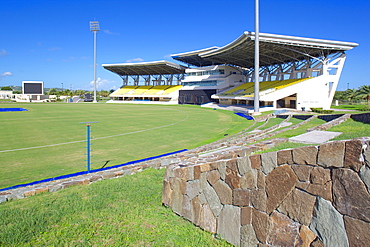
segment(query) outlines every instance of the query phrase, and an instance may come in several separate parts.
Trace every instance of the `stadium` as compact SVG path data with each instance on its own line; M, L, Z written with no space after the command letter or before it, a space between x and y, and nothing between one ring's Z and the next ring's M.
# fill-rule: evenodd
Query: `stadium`
M194 104L212 107L223 106L235 106L244 108L248 112L253 112L254 98L254 57L255 33L246 31L234 41L222 47L214 46L206 49L174 54L170 56L184 65L162 60L163 61L132 63L102 64L104 68L120 76L123 81L121 88L111 94L109 103L121 103L182 104ZM359 45L355 43L264 33L260 33L259 38L260 47L259 96L261 111L274 110L281 108L288 108L300 110L308 110L312 108L330 109L346 58L346 51L350 50Z

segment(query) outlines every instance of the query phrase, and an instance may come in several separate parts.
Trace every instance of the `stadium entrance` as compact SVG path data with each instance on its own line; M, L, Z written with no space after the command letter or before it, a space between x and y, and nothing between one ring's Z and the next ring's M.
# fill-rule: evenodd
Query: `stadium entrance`
M180 90L179 93L179 98L178 103L181 104L194 104L198 105L210 102L216 102L215 100L210 97L217 92L216 91L215 89L214 89L210 89L212 90Z

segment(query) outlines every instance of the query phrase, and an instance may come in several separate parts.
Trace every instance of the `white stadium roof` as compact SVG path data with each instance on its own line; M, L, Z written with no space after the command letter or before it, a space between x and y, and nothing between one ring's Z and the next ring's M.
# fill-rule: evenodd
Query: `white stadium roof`
M356 43L318 39L272 34L260 33L259 39L260 41L260 66L266 66L304 60L314 57L319 58L325 57L331 54L347 51L359 45ZM254 46L255 36L254 32L250 32L246 31L238 38L234 41L220 48L214 47L206 49L195 51L171 55L173 59L192 65L199 66L206 66L220 64L227 64L234 65L246 68L250 68L254 67Z

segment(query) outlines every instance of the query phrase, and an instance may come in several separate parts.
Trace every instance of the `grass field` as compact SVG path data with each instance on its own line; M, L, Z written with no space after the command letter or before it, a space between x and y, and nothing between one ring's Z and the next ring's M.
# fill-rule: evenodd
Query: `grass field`
M0 188L80 171L86 170L85 154L86 124L79 124L80 122L99 121L91 125L92 135L92 169L101 168L107 160L112 160L109 165L121 164L130 161L158 155L182 149L188 149L208 143L221 138L226 134L233 134L246 128L252 123L228 111L207 109L196 106L167 106L145 105L108 104L7 104L3 103L1 107L25 107L28 112L6 112L0 113L0 135L2 140L0 144Z
M46 193L23 199L0 204L0 246L119 246L231 246L224 241L213 237L211 233L206 232L195 226L190 222L178 216L169 208L162 206L161 199L164 169L160 170L148 169L141 173L116 179L104 180L85 186L76 186L53 193Z

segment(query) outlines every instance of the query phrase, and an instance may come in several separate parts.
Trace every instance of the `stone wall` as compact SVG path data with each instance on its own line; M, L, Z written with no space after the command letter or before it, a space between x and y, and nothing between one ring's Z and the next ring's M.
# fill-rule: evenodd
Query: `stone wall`
M370 137L351 140L331 142L317 146L307 146L294 149L251 155L247 153L230 158L198 161L194 159L192 164L172 164L167 168L164 180L162 199L163 204L171 207L173 211L205 230L213 233L238 246L369 246L370 236Z

